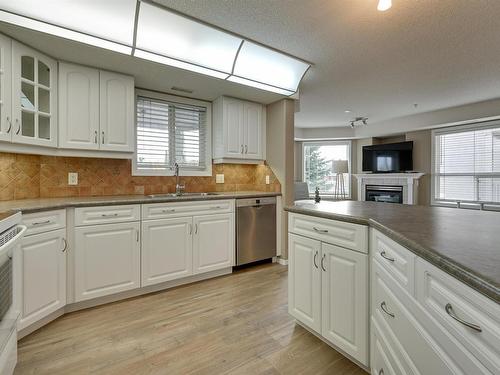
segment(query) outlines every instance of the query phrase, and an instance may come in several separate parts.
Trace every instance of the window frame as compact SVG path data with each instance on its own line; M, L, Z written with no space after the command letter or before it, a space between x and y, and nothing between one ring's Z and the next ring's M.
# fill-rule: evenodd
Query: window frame
M460 133L462 132L488 129L500 127L500 120L494 120L488 121L446 127L436 128L431 131L431 206L448 207L457 208L500 211L500 203L495 202L491 202L471 200L462 200L440 199L435 195L439 193L437 186L437 178L442 175L470 176L479 175L487 177L500 177L500 172L480 173L481 174L462 173L458 173L442 174L437 171L438 166L436 163L436 153L438 148L437 141L437 136L444 134Z
M349 184L349 191L345 199L352 200L352 192L353 188L352 179L352 140L327 140L323 141L303 141L302 144L302 182L306 182L306 169L305 146L313 146L336 145L347 145L348 149L348 169L349 171L347 179ZM333 198L336 196L333 194L320 193L321 196L327 198ZM314 197L315 193L313 192L309 192L310 197Z
M194 99L153 91L139 89L135 89L135 95L134 110L135 110L134 141L134 152L132 162L132 176L174 176L174 170L169 168L163 171L148 169L143 169L139 170L137 167L137 103L138 97L143 97L177 103L185 105L191 105L206 108L206 126L205 149L206 168L202 170L195 170L187 168L179 168L179 176L212 176L212 103L210 102Z

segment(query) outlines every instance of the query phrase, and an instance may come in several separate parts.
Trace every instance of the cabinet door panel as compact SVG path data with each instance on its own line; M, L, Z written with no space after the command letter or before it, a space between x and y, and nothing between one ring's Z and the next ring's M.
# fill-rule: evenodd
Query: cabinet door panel
M61 148L83 149L94 150L99 148L98 140L99 122L99 71L95 69L64 63L59 63L59 144Z
M18 328L22 329L39 320L62 307L66 304L66 257L64 237L65 237L65 229L62 229L25 237L22 241L21 246L22 281L21 285L22 295L22 314Z
M140 239L139 230L141 225L137 222L100 225L75 228L75 289L76 301L84 300L107 295L140 287Z
M295 318L305 325L321 334L321 272L319 267L321 247L321 242L297 235L289 234L289 289L288 293L289 313Z
M235 157L242 158L244 149L243 130L243 103L238 100L224 98L223 107L223 114L225 142L225 157Z
M52 147L57 147L57 62L51 58L17 42L12 41L12 115L13 119L12 138L13 142Z
M197 216L193 217L194 230L193 239L193 272L197 274L216 270L233 266L234 252L234 214L217 214L212 215Z
M262 107L260 104L248 103L244 103L244 142L245 144L244 157L251 159L262 159Z
M322 256L321 265L323 269L322 276L322 335L332 343L364 364L368 365L368 282L367 255L332 245L322 243Z
M0 34L0 140L5 141L10 141L12 137L12 101L11 103L12 95L12 88L11 86L12 82L11 39Z
M192 217L187 218L165 219L160 220L146 221L142 222L142 286L151 285L188 276L192 274Z
M134 152L134 147L134 81L133 77L123 75L104 71L100 71L100 149L110 151Z

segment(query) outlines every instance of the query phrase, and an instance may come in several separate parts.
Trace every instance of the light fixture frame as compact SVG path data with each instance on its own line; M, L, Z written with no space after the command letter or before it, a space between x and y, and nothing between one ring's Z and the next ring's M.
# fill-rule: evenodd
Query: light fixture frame
M171 66L220 79L231 81L231 77L241 81L237 84L251 86L263 90L277 93L286 96L291 96L296 93L302 80L314 63L233 32L229 31L166 6L156 3L151 0L136 0L132 40L131 45L111 40L82 31L77 31L70 28L41 20L11 11L0 9L0 21L8 23L85 44L144 59L164 65ZM234 58L230 72L222 71L196 63L185 61L181 59L137 47L137 35L141 2L150 5L219 31L242 40L241 41ZM300 62L307 66L298 80L295 90L274 85L234 74L239 54L245 42L251 43ZM162 59L177 61L178 65L159 62ZM157 55L157 59L147 59L146 54ZM136 56L136 51L143 51L143 57ZM43 31L47 24L51 31ZM197 69L189 69L190 65ZM200 72L205 69L206 73ZM68 37L68 33L73 34Z

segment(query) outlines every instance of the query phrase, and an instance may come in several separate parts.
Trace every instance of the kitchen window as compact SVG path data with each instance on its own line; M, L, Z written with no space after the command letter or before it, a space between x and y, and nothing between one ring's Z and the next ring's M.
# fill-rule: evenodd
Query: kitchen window
M177 162L180 167L180 174L186 176L212 176L211 149L211 103L168 95L137 90L136 99L136 151L134 156L133 169L134 175L158 175L168 176L174 174L172 167Z
M351 141L326 141L322 142L303 142L303 181L307 183L310 195L313 196L317 186L321 194L334 197L336 191L335 187L337 181L334 161L345 161L347 164L347 172L343 173L344 187L345 193L344 198L351 198Z
M475 208L496 209L500 208L500 121L487 123L448 128L433 131L433 204L467 208Z

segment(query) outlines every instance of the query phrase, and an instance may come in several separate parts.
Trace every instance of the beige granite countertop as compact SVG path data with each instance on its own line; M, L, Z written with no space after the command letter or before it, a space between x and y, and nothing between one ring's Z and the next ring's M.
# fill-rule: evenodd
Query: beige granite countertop
M285 208L286 211L367 225L375 228L426 260L497 302L500 303L500 213L471 210L460 210L452 208L416 206L384 203L352 201L342 201L338 202L322 202L318 204L307 202L298 202L294 205Z
M21 211L24 213L71 207L83 207L108 205L131 204L156 203L167 202L192 201L226 199L248 198L261 197L280 196L282 193L271 192L249 191L242 191L240 192L229 192L211 193L205 196L193 195L174 196L166 194L162 195L160 194L153 197L140 195L102 196L52 198L43 198L6 201L0 202L0 215L8 216L14 212Z

